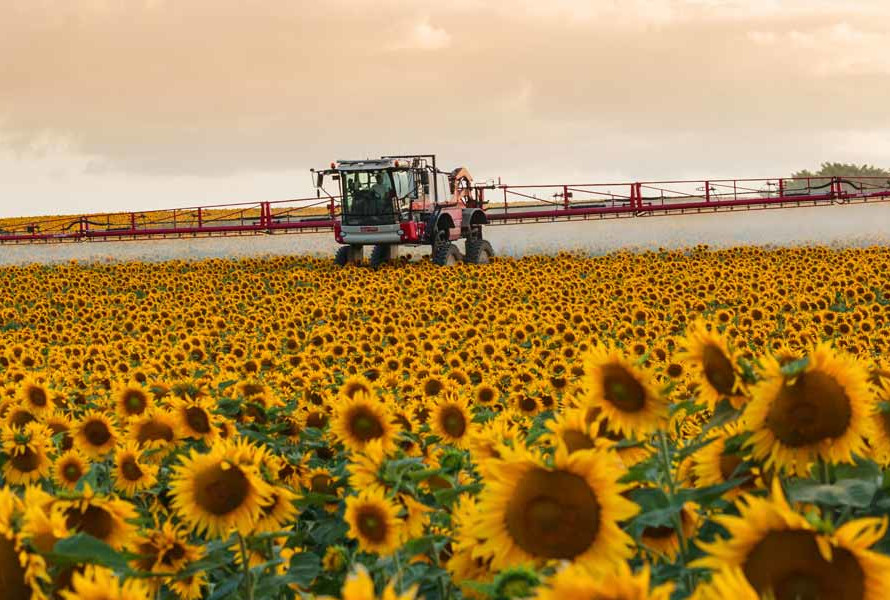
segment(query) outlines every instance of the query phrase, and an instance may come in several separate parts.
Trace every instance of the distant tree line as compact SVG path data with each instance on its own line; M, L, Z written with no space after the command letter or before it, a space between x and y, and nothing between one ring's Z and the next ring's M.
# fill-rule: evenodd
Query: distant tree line
M873 182L844 182L842 186L845 192L870 188L882 188L890 186L890 169L885 169L871 165L835 162L823 162L816 172L806 169L792 173L791 178L809 178L809 183L804 179L799 179L795 181L786 181L784 187L786 195L803 194L810 194L830 186L830 178L835 177L849 178L864 177L878 177L887 178L886 182L877 181Z

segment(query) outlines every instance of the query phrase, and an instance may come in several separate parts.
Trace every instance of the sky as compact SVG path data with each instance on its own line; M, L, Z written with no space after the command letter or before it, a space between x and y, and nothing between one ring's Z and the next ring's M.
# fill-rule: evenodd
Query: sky
M150 209L314 196L309 170L337 159L408 153L436 153L444 167L465 166L479 179L525 184L724 177L778 177L831 160L890 167L890 4L887 0L409 0L262 0L0 0L0 216Z

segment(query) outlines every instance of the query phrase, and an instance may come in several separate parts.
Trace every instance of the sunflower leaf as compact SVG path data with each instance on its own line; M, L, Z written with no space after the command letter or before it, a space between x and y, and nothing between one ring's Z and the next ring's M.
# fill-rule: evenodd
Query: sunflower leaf
M85 533L80 533L57 541L53 548L51 555L54 561L61 563L74 564L82 564L86 563L103 565L119 571L128 571L129 567L126 556L122 553L115 550L104 542Z
M845 479L832 484L821 484L815 481L801 479L788 482L788 500L793 502L816 503L829 506L849 506L855 508L865 508L871 505L878 488L877 484L871 481L866 481L858 479Z

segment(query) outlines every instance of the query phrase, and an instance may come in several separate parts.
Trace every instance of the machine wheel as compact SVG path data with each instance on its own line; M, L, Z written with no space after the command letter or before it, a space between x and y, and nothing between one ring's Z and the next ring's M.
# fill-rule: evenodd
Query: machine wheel
M336 264L340 266L344 266L351 263L354 264L362 261L363 253L363 248L359 245L346 245L340 247L337 251L334 259Z
M449 242L437 244L433 249L432 263L441 266L452 266L461 261L463 258L459 249L455 244Z
M397 254L397 246L388 244L378 244L374 246L371 254L369 263L371 268L375 269L384 264L392 260Z
M465 262L475 264L488 264L494 253L491 244L487 241L478 237L477 239L468 239L466 243L466 251Z

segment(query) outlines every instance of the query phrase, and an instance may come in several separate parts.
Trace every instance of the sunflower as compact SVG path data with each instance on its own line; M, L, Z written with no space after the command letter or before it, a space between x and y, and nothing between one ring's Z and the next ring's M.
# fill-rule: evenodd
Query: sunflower
M22 546L16 535L5 526L0 526L0 598L36 600L47 600L40 586L41 582L49 580L44 559L40 556L26 551Z
M58 435L59 446L59 450L63 452L70 450L73 446L73 438L71 434L71 430L73 425L71 418L66 413L56 410L45 418L44 423L51 431L54 438Z
M189 564L201 558L203 552L203 548L187 543L187 533L181 527L168 521L162 527L150 531L135 544L135 550L141 557L133 561L133 567L147 572L175 574L179 572Z
M379 440L371 440L361 452L355 452L350 455L350 462L347 468L348 472L348 482L350 487L355 490L379 488L385 488L386 485L382 477L383 464L387 457Z
M658 558L662 558L671 562L675 560L680 549L680 540L675 527L664 524L664 526L648 526L643 529L640 538L642 545ZM693 538L700 522L700 518L697 507L694 503L686 502L679 512L683 539L689 539Z
M356 496L351 496L346 499L346 508L344 519L349 526L348 537L358 540L360 550L385 555L391 554L398 549L401 541L401 522L398 517L399 506L391 500L385 497L382 489L364 490Z
M142 414L136 417L132 417L127 424L128 438L138 443L140 447L160 451L155 455L159 459L173 451L176 446L177 434L177 424L175 418L169 411L156 407L148 409Z
M363 565L358 564L355 571L347 577L340 592L341 600L377 600L373 580ZM417 594L417 586L414 586L407 591L400 594L395 591L395 582L389 582L378 600L414 600ZM317 600L336 600L327 596L322 596Z
M38 503L28 503L23 517L21 534L22 538L28 540L35 549L44 554L50 553L58 540L69 537L71 533L66 523L67 519L60 506L42 506Z
M491 555L493 568L498 569L511 565L557 559L598 566L629 558L632 554L633 540L619 528L618 522L629 519L637 513L638 507L620 494L625 488L616 482L622 473L615 460L606 453L595 450L584 450L569 454L556 450L553 467L548 467L525 449L505 449L503 458L489 460L486 469L485 487L480 496L478 519L474 526L477 535L486 540L476 548L475 556Z
M475 404L488 406L494 403L498 399L499 395L497 388L483 381L476 386L473 391L473 397Z
M114 457L114 467L113 474L115 490L127 496L132 496L153 486L157 481L158 465L142 463L143 453L136 442L129 441L116 450Z
M90 466L89 460L79 451L73 448L60 455L55 461L52 469L53 475L53 479L58 486L68 490L74 490L81 479L89 472Z
M752 398L743 415L745 429L753 432L747 443L754 457L765 462L766 467L788 470L805 477L812 462L817 458L830 463L853 462L853 454L865 455L866 447L863 437L868 431L872 399L868 386L866 370L851 357L835 353L824 343L809 353L803 364L790 371L776 360L767 358L763 379L752 391Z
M474 428L468 401L459 397L456 393L447 393L439 398L435 403L429 421L432 433L438 436L442 442L460 448L465 448Z
M742 380L739 376L735 364L735 356L725 338L710 331L700 323L690 327L687 337L679 345L686 349L678 354L679 359L688 363L701 380L700 393L699 398L706 403L712 411L721 399L728 398L734 407L739 408L744 404L746 397Z
M872 455L877 462L885 467L890 465L890 392L883 389L876 394L878 402L869 417L871 426L868 440L872 451Z
M386 405L376 398L361 391L356 391L352 397L341 396L336 400L335 409L335 415L331 423L331 433L351 451L361 451L371 440L379 440L383 447L384 451L388 452L395 449L395 441L397 429Z
M728 499L734 499L743 492L762 485L758 467L743 466L744 458L727 447L727 441L740 433L740 423L736 421L719 428L712 429L707 435L710 442L694 452L691 456L690 470L696 487L705 487L722 484L734 478L742 480L739 486L727 491L723 495Z
M113 449L119 437L117 429L107 414L94 410L89 410L78 422L75 427L75 444L84 454L93 459L101 459Z
M298 496L284 486L274 486L271 491L266 501L262 503L260 516L254 528L254 534L278 531L295 522L298 511L293 502Z
M170 404L171 411L177 423L179 433L181 438L202 439L209 447L219 436L218 430L214 425L214 421L212 412L213 406L213 401L209 396L193 396L174 398Z
M113 388L113 393L112 395L116 412L119 418L124 422L131 417L141 415L147 410L153 407L154 403L151 393L147 386L137 381L132 381L125 384L119 384Z
M213 537L223 537L234 529L244 536L250 533L261 515L263 503L270 498L272 487L261 478L256 458L256 449L245 442L220 441L213 445L208 453L202 454L194 449L173 470L169 485L173 497L172 506L183 521L199 534L205 533Z
M111 497L97 496L87 483L82 497L58 502L66 518L66 527L71 530L86 533L103 541L114 548L120 550L131 542L137 528L128 521L135 519L138 515L133 505L126 501Z
M207 586L207 574L204 572L195 572L185 576L180 576L166 584L180 600L199 600L205 597L204 590Z
M19 388L16 397L24 408L34 415L40 417L52 411L52 406L49 389L39 380L31 376L27 376L18 383Z
M591 427L585 418L587 410L579 408L568 408L556 414L556 418L546 423L547 433L540 437L542 442L547 442L555 446L563 445L569 454L579 450L591 449L595 447L595 432L591 434Z
M574 600L587 599L640 600L669 600L674 587L672 583L661 584L650 591L650 572L647 564L635 575L625 561L619 561L613 569L595 573L579 565L568 565L563 568L537 589L534 600Z
M590 406L599 408L614 429L627 436L644 436L657 430L666 421L668 400L652 389L649 382L654 380L654 376L648 372L636 367L626 360L619 351L595 346L585 358L583 383L584 393L583 399Z
M26 425L21 429L4 428L2 432L2 447L8 458L3 465L3 472L5 480L14 484L24 484L37 483L41 479L49 474L52 462L47 455L53 450L51 442L51 432L44 424L33 422Z
M345 378L339 389L339 394L349 399L352 399L359 392L370 396L373 392L373 384L365 377L361 375L352 375L352 376Z
M77 571L73 574L71 582L71 590L63 590L60 597L64 600L149 600L151 596L148 585L142 579L131 579L124 581L119 580L112 570L105 567L90 564L85 566L82 572Z
M887 528L887 518L865 518L849 521L831 533L821 533L804 517L792 511L783 494L780 482L777 476L773 481L771 499L746 495L736 502L740 516L722 515L713 518L728 531L730 537L698 545L709 555L691 564L720 572L729 569L741 569L747 582L759 595L793 599L801 597L876 600L884 598L890 586L890 557L868 550L870 546L882 539ZM730 594L736 598L742 594Z

